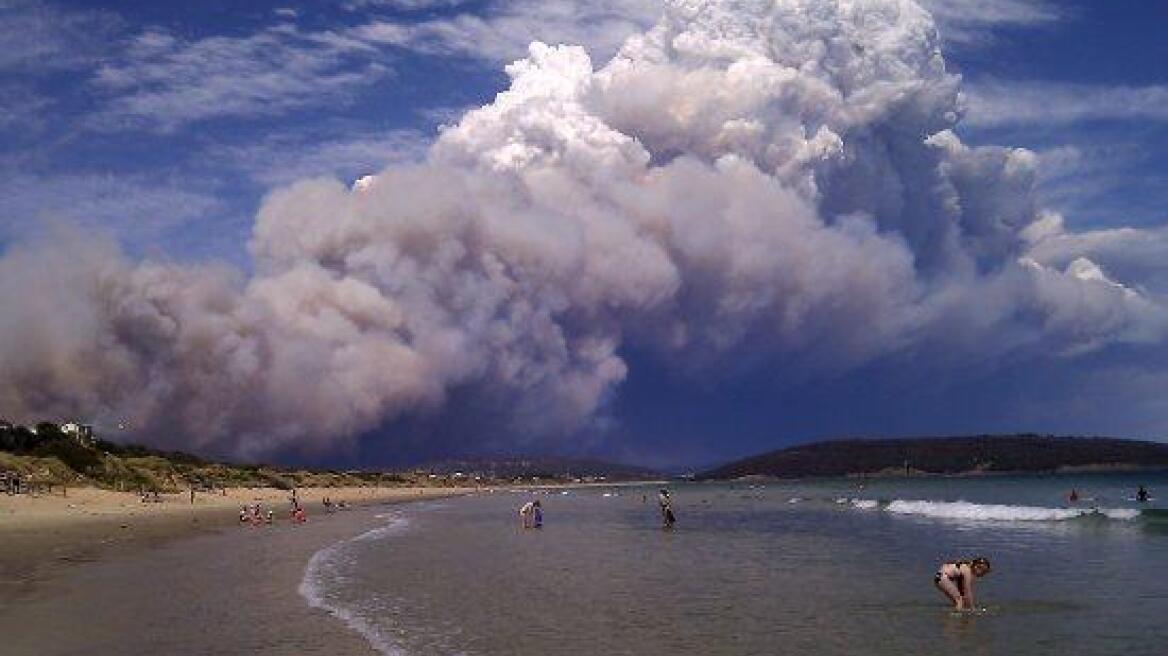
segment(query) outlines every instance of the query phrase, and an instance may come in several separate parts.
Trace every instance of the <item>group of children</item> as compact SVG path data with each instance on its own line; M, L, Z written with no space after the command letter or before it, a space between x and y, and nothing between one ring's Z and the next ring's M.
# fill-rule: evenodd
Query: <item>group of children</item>
M239 520L241 524L250 524L254 526L274 523L274 511L270 508L264 511L260 503L241 505ZM303 507L294 498L288 516L295 525L307 522L307 516Z
M250 523L251 525L272 524L274 521L274 512L269 508L266 513L263 512L261 504L258 503L241 506L239 520L241 524Z

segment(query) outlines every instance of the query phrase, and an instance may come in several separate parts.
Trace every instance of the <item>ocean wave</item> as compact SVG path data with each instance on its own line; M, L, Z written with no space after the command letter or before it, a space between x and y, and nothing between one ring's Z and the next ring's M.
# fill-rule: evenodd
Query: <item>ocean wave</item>
M406 518L396 514L385 517L390 521L385 525L365 532L357 536L333 544L315 553L308 562L298 590L310 607L322 609L362 636L377 651L388 656L404 656L405 652L399 647L360 609L346 607L330 599L325 586L326 579L347 559L346 547L355 543L378 539L404 531L409 523Z
M1017 522L1038 521L1042 522L1061 521L1092 517L1100 517L1117 520L1134 520L1140 516L1141 510L1120 508L1060 508L998 504L980 504L962 501L951 502L920 500L903 500L897 499L887 503L882 509L887 512L895 514L921 516L933 518L982 521Z

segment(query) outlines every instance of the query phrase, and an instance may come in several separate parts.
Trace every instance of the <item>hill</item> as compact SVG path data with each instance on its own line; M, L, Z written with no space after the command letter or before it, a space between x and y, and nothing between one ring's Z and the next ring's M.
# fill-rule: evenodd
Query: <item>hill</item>
M953 474L983 472L1047 472L1070 468L1168 468L1168 444L1108 438L1084 438L1029 435L895 439L851 439L827 441L794 446L742 459L699 474L699 480L721 480L752 476L764 476L782 478L897 473Z

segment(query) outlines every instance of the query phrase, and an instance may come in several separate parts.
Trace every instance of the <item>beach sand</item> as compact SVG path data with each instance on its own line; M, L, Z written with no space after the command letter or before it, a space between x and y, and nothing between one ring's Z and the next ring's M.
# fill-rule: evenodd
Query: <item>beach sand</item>
M68 490L68 497L0 497L0 632L5 656L65 654L372 654L365 642L321 610L309 608L297 591L306 563L318 549L379 524L377 509L382 505L469 492L450 488L331 488L298 490L298 496L310 515L306 525L292 525L287 518L289 492L271 489L228 490L227 495L199 493L193 506L188 495L167 495L161 503L141 503L135 495L81 488ZM274 525L239 526L239 505L258 502L278 512ZM350 503L352 511L325 514L320 503L324 496Z

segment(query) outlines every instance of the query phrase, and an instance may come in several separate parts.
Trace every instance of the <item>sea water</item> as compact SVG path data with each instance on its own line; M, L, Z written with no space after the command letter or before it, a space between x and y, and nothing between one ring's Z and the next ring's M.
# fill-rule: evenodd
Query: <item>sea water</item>
M635 487L489 493L386 512L383 527L326 548L309 563L301 590L310 604L327 610L386 654L560 655L665 654L1029 654L1138 655L1168 654L1168 517L1159 501L1141 504L1130 499L1139 483L1168 496L1168 475L1122 475L850 479L791 482L671 485L678 522L674 531L661 529L655 488ZM982 555L991 559L994 571L975 585L978 613L954 613L933 585L932 577L943 560ZM531 498L540 498L546 516L543 530L522 530L516 509ZM1077 504L1066 501L1071 487L1081 495Z

